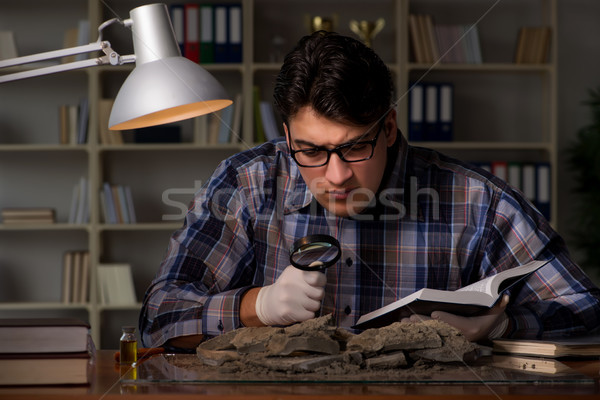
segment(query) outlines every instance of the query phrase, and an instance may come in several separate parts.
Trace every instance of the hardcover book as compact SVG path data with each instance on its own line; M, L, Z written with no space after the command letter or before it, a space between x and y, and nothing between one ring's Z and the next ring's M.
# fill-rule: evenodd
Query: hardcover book
M10 319L0 319L0 354L9 354L60 353L83 353L88 352L91 344L89 334L90 325L77 319L67 318L12 318Z
M93 360L89 352L84 352L80 353L65 353L25 355L0 355L0 385L85 385L90 383L90 375L92 370Z
M471 316L491 308L501 297L503 293L552 260L539 261L535 260L524 265L506 270L477 282L453 291L425 288L383 307L361 316L353 328L360 329L374 328L388 325L412 314L430 315L434 311L442 311L465 316Z
M505 353L529 355L557 358L562 357L594 357L596 358L600 356L600 334L593 336L589 336L552 340L533 340L511 339L495 339L493 342L493 351L499 353Z

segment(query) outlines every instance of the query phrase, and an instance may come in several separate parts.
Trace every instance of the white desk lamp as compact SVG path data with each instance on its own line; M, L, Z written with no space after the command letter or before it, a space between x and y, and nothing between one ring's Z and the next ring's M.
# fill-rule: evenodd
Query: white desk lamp
M99 27L99 37L96 43L5 60L0 60L0 69L68 56L99 51L105 52L103 56L69 63L0 75L0 83L71 70L104 65L119 65L135 62L136 66L122 86L115 100L109 120L109 129L114 130L133 129L178 121L214 112L232 104L224 89L217 80L199 65L186 58L182 57L177 43L166 5L162 4L151 4L138 7L130 11L130 19L124 20L113 19L105 22ZM112 49L109 41L102 41L102 30L107 26L116 22L132 28L134 55L121 56Z

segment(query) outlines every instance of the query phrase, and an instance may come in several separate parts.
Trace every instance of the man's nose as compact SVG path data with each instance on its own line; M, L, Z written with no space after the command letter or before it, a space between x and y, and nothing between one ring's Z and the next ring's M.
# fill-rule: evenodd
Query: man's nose
M343 161L338 154L332 153L329 161L326 167L326 172L325 176L327 180L331 183L335 185L341 185L351 178L353 174L352 170L347 162Z

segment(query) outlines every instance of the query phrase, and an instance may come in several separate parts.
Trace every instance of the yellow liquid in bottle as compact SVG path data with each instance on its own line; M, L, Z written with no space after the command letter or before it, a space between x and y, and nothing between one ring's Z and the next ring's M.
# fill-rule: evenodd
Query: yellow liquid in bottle
M137 341L120 341L120 364L131 364L137 361Z

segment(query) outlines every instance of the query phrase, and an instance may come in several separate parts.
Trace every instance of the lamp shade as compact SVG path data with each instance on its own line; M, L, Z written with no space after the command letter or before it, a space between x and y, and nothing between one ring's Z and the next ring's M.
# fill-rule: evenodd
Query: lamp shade
M139 7L130 11L136 66L122 86L115 100L109 120L109 129L114 130L134 129L173 122L214 112L232 104L224 89L214 77L199 65L181 56L165 4L152 4Z

